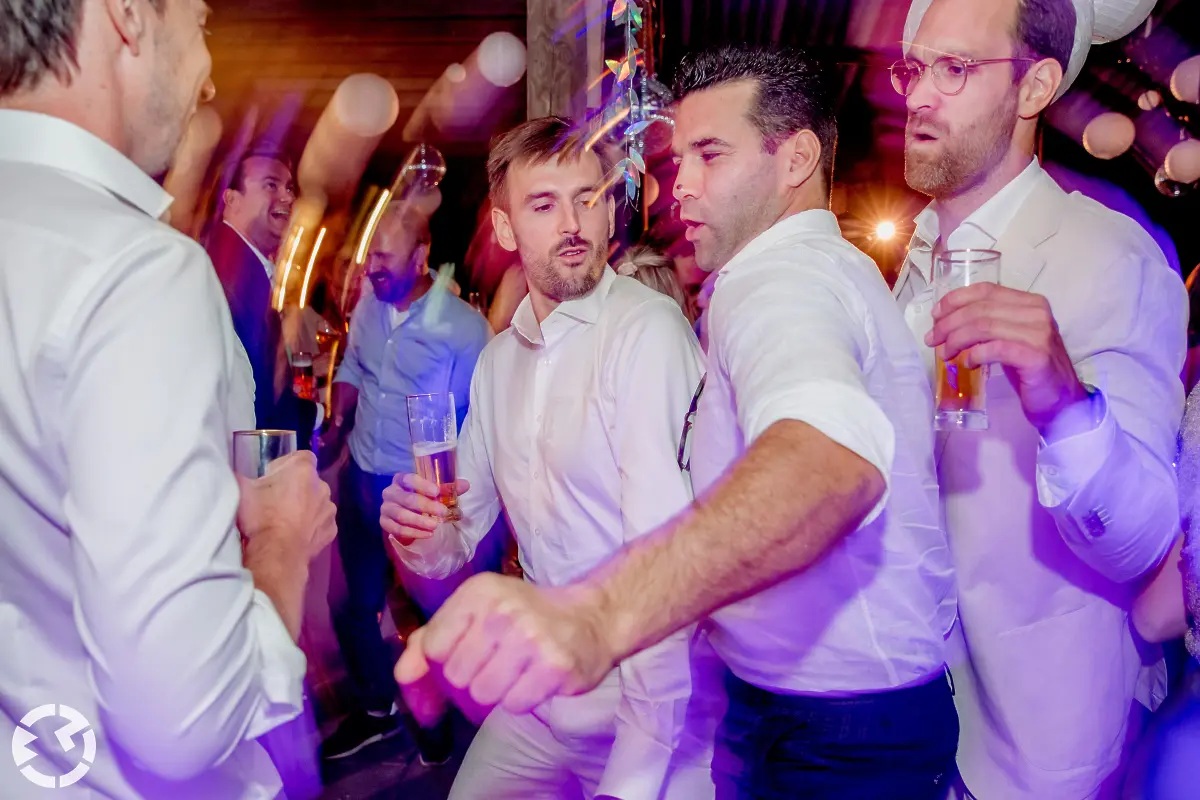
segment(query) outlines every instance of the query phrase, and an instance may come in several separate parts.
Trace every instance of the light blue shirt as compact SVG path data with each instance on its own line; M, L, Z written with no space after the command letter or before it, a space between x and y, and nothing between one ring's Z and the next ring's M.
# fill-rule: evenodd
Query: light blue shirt
M409 307L409 315L394 327L388 304L380 302L368 287L353 313L346 356L335 377L335 382L345 382L360 390L354 427L349 438L350 452L360 469L381 476L414 471L406 401L407 395L448 391L454 394L459 427L466 416L471 380L477 359L492 334L485 318L465 302L437 285Z

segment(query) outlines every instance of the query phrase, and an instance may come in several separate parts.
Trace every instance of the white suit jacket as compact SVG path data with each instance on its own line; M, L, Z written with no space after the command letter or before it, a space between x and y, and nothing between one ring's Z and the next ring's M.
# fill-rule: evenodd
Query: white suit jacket
M959 619L949 657L962 729L958 759L966 785L979 799L1035 798L1053 800L1107 796L1120 765L1136 688L1157 657L1137 645L1127 618L1137 579L1168 552L1178 526L1175 476L1172 466L1184 397L1179 375L1184 355L1187 302L1185 289L1151 238L1131 220L1078 194L1067 195L1035 164L1028 195L995 236L1002 255L1001 284L1047 297L1079 376L1103 393L1108 414L1097 430L1047 447L1023 414L1018 397L1002 369L994 368L987 386L988 431L941 434L937 446L942 499L959 585ZM919 291L906 316L920 341L931 325L932 289ZM1056 501L1045 492L1046 481L1063 481L1060 471L1085 478ZM908 280L922 281L909 260L895 284L898 297Z

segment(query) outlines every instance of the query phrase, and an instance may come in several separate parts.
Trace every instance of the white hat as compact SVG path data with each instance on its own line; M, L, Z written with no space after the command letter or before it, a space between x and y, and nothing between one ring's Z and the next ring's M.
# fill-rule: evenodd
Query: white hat
M1062 97L1080 73L1092 43L1104 43L1127 34L1148 16L1157 0L1072 0L1076 10L1076 29L1071 56L1055 99ZM933 0L913 0L904 28L905 53L915 38L921 22Z

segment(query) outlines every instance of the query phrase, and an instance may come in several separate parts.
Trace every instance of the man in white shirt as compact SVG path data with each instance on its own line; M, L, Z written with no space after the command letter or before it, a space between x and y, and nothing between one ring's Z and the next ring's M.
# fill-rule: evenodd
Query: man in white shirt
M43 797L45 787L69 787L62 796L121 798L270 798L279 792L280 780L255 738L301 712L305 658L296 646L309 559L332 538L334 509L307 453L282 460L271 476L239 485L230 466L231 431L253 425L250 369L235 337L221 289L202 248L161 222L171 200L148 175L164 173L199 99L212 93L204 31L208 8L192 0L117 4L6 2L0 8L6 46L0 53L0 354L0 599L0 740L13 743L14 759L0 759L0 797Z
M915 238L894 290L932 372L934 348L947 360L965 352L969 364L993 364L987 387L988 432L950 432L938 437L939 478L958 579L959 613L949 657L962 724L959 763L965 796L1056 800L1115 796L1124 747L1139 731L1140 708L1134 701L1150 659L1129 629L1128 610L1142 577L1168 553L1179 524L1172 462L1184 396L1181 383L1187 304L1183 286L1149 235L1130 219L1058 187L1034 158L1037 118L1078 72L1092 35L1091 0L920 0L913 5L906 30L907 58L893 68L894 86L907 97L906 176L910 185L935 200L917 219ZM998 285L980 285L952 293L936 306L930 276L935 253L960 248L997 249L1002 255Z
M699 503L658 532L635 542L574 586L540 591L491 576L469 580L418 635L396 669L419 707L429 674L424 654L440 666L451 685L468 687L472 699L519 711L556 694L585 691L619 660L711 612L713 646L729 668L729 703L711 768L721 797L942 797L953 770L958 725L944 668L943 637L953 621L953 582L946 538L939 525L929 387L916 346L874 263L842 238L828 205L836 124L820 67L797 54L730 47L686 59L676 80L676 196L701 268L721 270L710 302L709 373L696 410L691 465Z
M444 577L463 567L504 506L517 542L524 575L535 586L558 586L570 582L689 505L690 485L678 462L678 433L702 370L698 345L678 307L669 299L605 265L614 222L614 202L604 185L607 168L565 119L546 117L519 125L494 144L488 163L495 226L501 246L520 254L530 286L509 327L484 348L472 383L470 409L458 446L457 467L462 480L461 522L439 524L438 487L414 475L399 475L385 494L383 525L398 541L397 553L410 569L431 577ZM584 795L653 800L670 781L674 798L702 798L713 791L704 768L690 770L688 782L668 779L673 751L679 746L690 693L687 630L618 665L588 695L554 699L525 715L494 709L473 742L452 791L452 798L554 798L582 787ZM447 678L455 684L471 676L448 671Z

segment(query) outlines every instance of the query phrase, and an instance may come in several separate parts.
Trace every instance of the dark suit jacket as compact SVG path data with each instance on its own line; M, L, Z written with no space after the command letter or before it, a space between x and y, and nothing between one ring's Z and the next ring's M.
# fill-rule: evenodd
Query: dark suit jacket
M272 306L272 285L259 258L234 229L222 222L216 225L209 237L208 251L229 303L235 330L251 362L255 384L255 414L257 427L297 431L297 444L302 449L309 449L316 413L315 404L296 398L289 383L278 396L275 390L275 374L280 353L281 323L279 315Z

